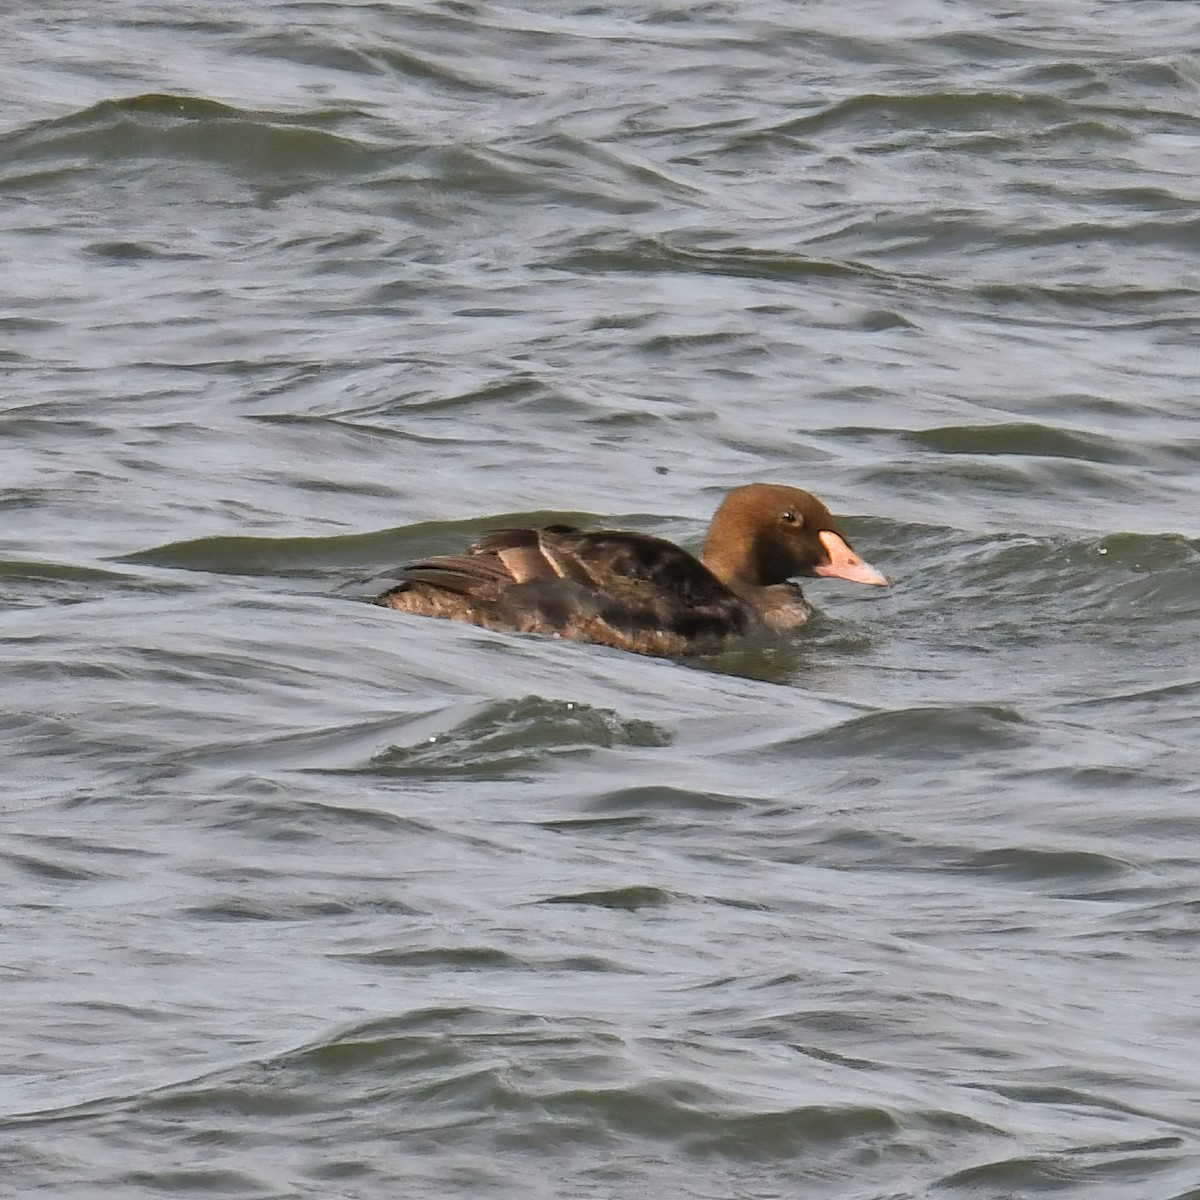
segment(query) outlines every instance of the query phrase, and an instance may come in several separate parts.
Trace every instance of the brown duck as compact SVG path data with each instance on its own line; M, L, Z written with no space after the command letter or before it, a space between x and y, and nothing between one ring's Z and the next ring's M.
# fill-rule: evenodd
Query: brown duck
M739 637L761 630L790 631L808 620L809 608L793 576L826 576L872 585L887 585L886 577L858 557L824 504L805 490L758 482L731 491L715 511L700 559L667 540L635 532L553 526L493 531L462 555L427 558L400 570L401 583L376 597L375 603L404 612L470 622L487 628L556 636L665 657L716 652Z

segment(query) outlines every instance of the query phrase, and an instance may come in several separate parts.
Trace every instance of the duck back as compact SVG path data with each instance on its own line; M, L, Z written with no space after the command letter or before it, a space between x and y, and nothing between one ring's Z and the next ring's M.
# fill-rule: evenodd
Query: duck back
M401 573L402 583L379 596L376 602L404 612L466 621L488 628L563 637L651 655L669 656L710 652L759 625L755 612L694 556L665 539L637 533L552 526L540 529L507 529L490 532L464 555L429 558L409 565Z

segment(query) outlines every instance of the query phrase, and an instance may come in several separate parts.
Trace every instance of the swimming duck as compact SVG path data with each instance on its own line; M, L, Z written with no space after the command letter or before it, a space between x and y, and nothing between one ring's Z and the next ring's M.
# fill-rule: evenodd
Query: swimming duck
M713 653L741 636L761 630L789 631L805 623L810 611L799 586L789 580L797 575L830 577L886 587L886 577L856 555L826 506L806 490L757 482L729 492L715 512L699 559L667 540L643 533L553 525L541 528L501 529L488 533L465 554L428 558L400 569L401 582L375 598L375 603L404 612L465 621L491 629L551 635L661 657Z

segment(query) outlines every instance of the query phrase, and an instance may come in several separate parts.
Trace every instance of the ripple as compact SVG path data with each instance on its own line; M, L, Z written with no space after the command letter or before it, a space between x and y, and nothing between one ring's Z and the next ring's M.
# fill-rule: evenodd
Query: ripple
M1111 880L1128 872L1130 864L1108 855L1075 850L1047 849L1024 847L1007 847L977 852L950 864L951 869L984 872L1014 882L1043 882L1056 883L1070 881L1081 883Z
M59 854L52 858L39 855L23 854L7 851L0 854L0 859L14 869L36 879L59 883L78 883L114 877L112 874L64 862Z
M374 150L349 137L318 127L324 125L336 127L348 121L351 114L327 111L300 115L253 113L200 97L145 94L100 102L84 110L0 136L9 172L54 158L102 155L110 165L119 161L142 162L164 156L212 162L276 182L281 174L308 178L313 172L336 174L373 169L377 165Z
M713 1121L714 1128L693 1134L686 1142L693 1153L714 1154L758 1161L774 1161L823 1146L846 1142L852 1143L873 1141L899 1132L900 1124L892 1114L880 1108L853 1105L835 1106L814 1105L791 1110L742 1116L726 1116Z
M742 246L717 249L678 245L659 239L621 239L604 246L581 247L550 264L556 269L585 272L627 272L651 274L680 272L717 273L726 276L797 281L813 278L887 277L885 272L864 265Z
M1074 458L1097 462L1125 463L1139 461L1126 444L1118 440L1061 428L1032 424L994 424L972 427L949 427L910 432L903 435L904 439L919 447L940 453L963 454L1008 454Z
M860 94L833 104L815 113L786 122L773 132L790 135L820 133L832 128L848 127L860 133L889 133L916 123L928 128L946 130L992 130L998 125L1026 125L1033 129L1042 130L1073 116L1074 108L1053 96L1024 92L951 91L914 94Z
M290 577L347 571L373 564L379 567L445 550L447 546L466 545L490 528L561 523L593 524L596 517L580 512L544 512L506 513L467 521L434 521L368 533L318 537L274 538L243 536L212 537L167 544L121 556L115 561L221 574ZM381 584L371 579L372 594L377 594Z
M536 959L526 956L518 956L488 946L444 947L412 949L406 948L382 949L359 953L338 954L339 959L372 967L425 970L445 968L449 970L478 971L505 970L557 972L568 971L624 973L627 969L615 962L595 956L582 956Z
M650 886L634 886L611 890L605 890L547 897L539 902L545 904L576 905L634 911L648 907L658 907L670 904L674 898L661 889Z
M476 713L452 729L414 745L392 747L373 756L370 770L383 774L489 774L529 768L549 755L576 754L619 746L664 747L674 739L671 733L649 721L623 718L615 712L573 702L553 701L534 696L480 706Z
M753 801L739 797L662 785L642 785L623 788L591 798L587 804L590 809L607 812L648 814L661 811L711 814L737 811L753 805Z
M960 755L996 750L1007 750L1028 744L1032 734L1023 717L1014 709L995 706L964 706L951 709L916 707L859 716L782 744L777 751L792 757L875 757L930 761L952 759Z

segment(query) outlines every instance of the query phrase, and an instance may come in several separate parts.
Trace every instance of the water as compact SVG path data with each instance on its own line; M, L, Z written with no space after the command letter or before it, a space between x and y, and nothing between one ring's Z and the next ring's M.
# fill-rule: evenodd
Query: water
M19 12L0 53L0 247L7 278L0 327L0 720L5 738L0 1171L9 1194L63 1197L805 1197L859 1200L929 1197L1196 1198L1200 1161L1195 1080L1200 562L1197 536L1200 78L1193 5L1102 2L638 6L130 3ZM685 665L408 617L356 602L364 576L517 519L615 522L696 544L722 492L758 478L809 487L846 518L858 549L898 582L889 592L814 582L820 617L803 636Z

